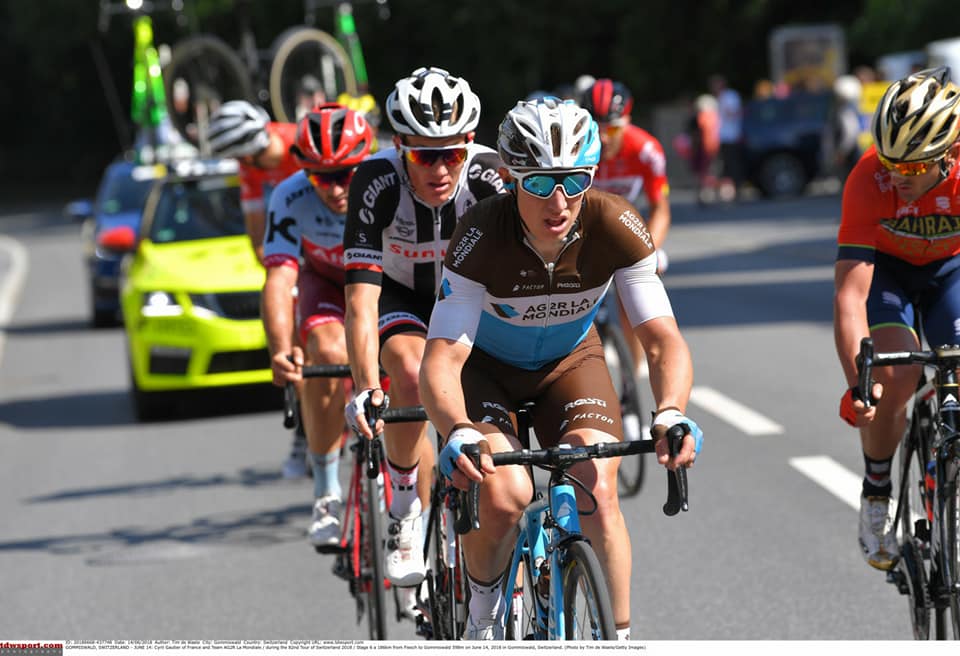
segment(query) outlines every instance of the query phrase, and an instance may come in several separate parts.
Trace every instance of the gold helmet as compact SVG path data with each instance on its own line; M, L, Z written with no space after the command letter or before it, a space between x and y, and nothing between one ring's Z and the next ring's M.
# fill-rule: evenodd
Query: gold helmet
M960 130L960 88L951 82L949 68L939 67L916 72L891 84L882 97L873 118L871 132L879 153L887 159L900 162L939 160L957 140Z

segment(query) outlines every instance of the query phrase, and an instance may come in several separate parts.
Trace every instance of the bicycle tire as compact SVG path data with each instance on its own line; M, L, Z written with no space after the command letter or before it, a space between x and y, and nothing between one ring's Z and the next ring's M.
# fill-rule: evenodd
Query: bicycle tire
M929 640L931 607L929 590L928 561L924 556L928 548L930 531L926 506L925 477L926 457L922 454L929 453L919 415L920 409L916 407L912 414L910 432L906 439L902 440L899 449L900 484L898 505L900 530L900 558L896 566L906 582L913 635L916 640Z
M521 571L522 587L514 589L513 597L505 617L505 640L543 640L547 638L546 631L538 627L537 620L537 606L539 601L534 583L529 555L523 555L520 564Z
M428 564L427 581L429 600L431 631L430 639L448 641L461 639L466 621L467 581L459 536L454 532L452 512L446 507L445 495L441 488L440 478L436 476L433 490L425 558ZM448 559L451 541L453 545L453 563Z
M170 59L163 71L163 76L168 114L173 126L182 137L205 153L206 149L202 143L202 125L211 112L223 102L236 99L253 100L252 87L249 74L242 60L228 44L216 36L201 34L184 39L173 46ZM181 96L184 89L187 93L185 108Z
M617 321L616 317L610 317L607 323L599 327L605 356L615 390L619 397L622 417L633 415L639 424L643 416L640 393L633 367L633 356L618 325L612 325L610 321ZM618 491L622 498L636 496L642 488L645 476L645 454L622 458L618 470Z
M366 579L363 584L367 599L367 612L369 636L371 640L387 640L386 620L387 616L385 581L383 569L383 555L384 549L382 528L380 522L380 489L376 478L370 478L361 473L364 477L364 490L366 501L363 516L363 527L362 531L366 558Z
M357 83L354 70L348 54L341 44L333 36L317 28L295 27L282 32L274 42L273 53L268 82L271 107L277 120L283 122L297 122L298 95L305 79L309 75L318 80L327 101L333 102L342 93L357 95Z
M944 539L942 545L942 557L944 561L942 569L949 597L950 624L952 631L952 639L960 641L960 594L955 586L960 583L960 475L952 481L951 486L941 486L941 490L948 489L952 486L952 490L944 500L942 521L944 530Z
M565 546L562 558L562 587L563 595L562 606L564 613L564 635L566 640L616 640L617 636L609 590L597 556L591 546L585 540L576 540ZM578 608L583 601L583 608Z

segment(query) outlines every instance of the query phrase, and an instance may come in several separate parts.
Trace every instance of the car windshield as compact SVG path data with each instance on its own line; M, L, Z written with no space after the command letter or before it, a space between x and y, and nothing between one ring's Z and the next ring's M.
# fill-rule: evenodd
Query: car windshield
M131 168L116 168L109 174L99 195L99 212L108 215L142 211L146 197L154 182L152 179L134 179L131 175Z
M150 228L150 239L156 243L166 243L205 239L244 234L245 230L240 200L240 191L236 177L214 177L191 180L170 182L163 185Z

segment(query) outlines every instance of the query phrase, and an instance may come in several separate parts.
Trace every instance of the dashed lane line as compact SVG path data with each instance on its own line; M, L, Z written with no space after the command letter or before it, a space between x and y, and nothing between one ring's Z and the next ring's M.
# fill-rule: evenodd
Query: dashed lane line
M702 409L727 422L746 434L755 436L780 434L784 433L784 427L757 412L709 387L696 386L691 389L690 401Z
M19 295L24 283L28 264L27 250L16 240L0 234L0 249L7 259L8 265L6 271L0 269L0 359L2 355L6 339L5 329L13 314Z
M828 456L822 455L795 457L789 460L790 465L829 492L854 509L859 509L863 477L852 472L838 463Z

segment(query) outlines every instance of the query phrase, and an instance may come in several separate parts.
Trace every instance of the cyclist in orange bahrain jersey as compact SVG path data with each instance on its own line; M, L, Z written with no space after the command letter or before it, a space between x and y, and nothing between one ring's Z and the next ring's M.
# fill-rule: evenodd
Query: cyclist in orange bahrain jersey
M875 143L856 164L845 184L835 272L834 323L836 346L848 387L841 400L840 413L844 420L860 429L865 466L858 542L869 565L889 571L898 559L897 543L888 513L892 485L890 475L892 459L905 428L907 401L916 389L920 367L883 367L875 369L877 384L871 384L873 397L881 397L878 404L865 407L858 384L856 359L861 339L870 334L879 352L916 350L921 346L913 327L917 309L923 318L923 331L930 346L960 343L960 167L957 163L960 152L960 89L949 80L949 70L943 67L918 72L893 83L883 95L873 118L872 135Z

